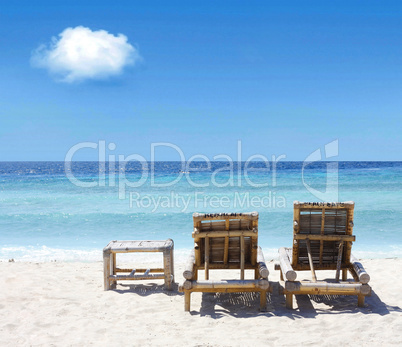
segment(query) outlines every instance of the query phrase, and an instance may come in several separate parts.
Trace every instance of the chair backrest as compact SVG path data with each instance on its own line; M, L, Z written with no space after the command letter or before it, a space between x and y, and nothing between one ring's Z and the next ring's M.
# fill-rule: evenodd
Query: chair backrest
M308 253L309 247L315 269L337 269L337 262L341 261L341 267L344 268L350 266L350 258L352 243L356 237L352 235L353 229L353 224L354 202L349 202L327 203L322 202L312 203L294 201L294 236L292 256L292 265L295 270L309 269L309 262Z
M193 236L195 244L195 261L198 268L232 269L251 268L256 265L258 242L258 212L252 212L248 213L219 213L207 214L193 213L194 229Z

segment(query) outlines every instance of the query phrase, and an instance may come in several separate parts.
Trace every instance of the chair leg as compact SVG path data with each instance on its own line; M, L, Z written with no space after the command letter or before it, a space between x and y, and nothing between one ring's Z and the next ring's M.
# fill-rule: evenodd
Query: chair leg
M291 294L287 293L286 296L286 308L289 309L293 309L293 294Z
M347 279L347 277L348 269L342 269L342 281L346 281Z
M260 294L260 311L266 311L267 299L267 292L265 291L261 291Z
M184 291L185 307L185 311L188 312L190 311L190 307L191 293L191 292L186 290Z
M364 307L365 297L364 295L358 295L358 307Z

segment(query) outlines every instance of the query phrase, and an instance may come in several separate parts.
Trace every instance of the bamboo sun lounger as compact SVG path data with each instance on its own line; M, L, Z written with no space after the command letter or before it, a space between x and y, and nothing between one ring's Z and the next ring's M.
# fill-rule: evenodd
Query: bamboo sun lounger
M266 266L261 248L258 245L258 212L249 213L225 213L203 214L193 213L194 230L191 236L194 238L195 246L190 255L183 274L185 280L180 289L185 295L185 311L190 311L190 297L192 292L223 292L227 293L242 292L260 292L260 307L263 311L266 306L266 293L271 290L268 278L269 272ZM218 269L227 269L240 270L240 280L209 280L209 271ZM254 279L245 279L245 271L249 269L254 270ZM198 280L198 270L205 270L205 280Z
M295 201L294 206L293 239L293 248L279 248L280 264L274 267L281 272L281 281L285 280L284 293L286 297L286 307L291 309L293 305L293 295L298 294L325 295L358 295L358 307L364 307L365 296L371 295L371 288L368 284L370 277L361 264L351 253L352 242L356 240L353 234L353 225L354 202L334 203L307 203ZM335 280L317 281L316 270L335 270ZM296 271L304 270L311 270L312 281L296 281L297 275ZM348 281L347 276L348 269L353 278ZM342 281L338 280L342 271Z

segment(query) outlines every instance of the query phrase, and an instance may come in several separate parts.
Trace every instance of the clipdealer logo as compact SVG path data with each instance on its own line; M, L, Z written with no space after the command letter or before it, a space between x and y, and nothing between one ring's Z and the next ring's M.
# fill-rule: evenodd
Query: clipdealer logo
M97 142L83 142L72 146L66 154L64 163L66 176L74 185L84 188L103 187L117 187L118 198L122 200L128 199L130 208L146 209L155 212L160 210L174 208L184 212L190 209L223 208L281 208L286 207L286 200L284 195L278 194L280 189L277 184L278 172L277 167L279 162L287 157L283 154L278 156L272 155L270 160L262 154L256 154L249 157L244 161L242 157L242 141L237 141L237 154L235 159L226 154L215 155L212 160L202 154L196 154L186 159L183 151L175 144L163 142L151 143L150 148L150 161L146 160L144 156L136 153L127 156L114 154L117 146L112 142L107 144L103 139ZM339 144L336 140L324 145L324 156L320 148L309 154L301 164L301 181L306 190L316 199L323 201L338 201L338 161L327 161L337 157L339 152ZM97 151L98 163L98 175L92 179L75 177L73 170L74 155L82 149L91 149ZM179 172L170 175L169 180L161 180L158 175L156 152L163 147L176 151L180 158L179 164L180 168ZM320 173L321 180L325 176L324 189L319 190L308 172L309 165L313 166L320 162L325 163L325 170ZM262 181L249 173L253 162L257 161L263 163L265 172L270 174L263 177ZM204 171L208 172L207 179L199 180L192 177L194 163L197 163L197 172ZM186 194L180 193L180 187L176 186L181 180L185 181L191 189ZM202 192L203 188L215 187L214 194ZM230 193L224 189L216 193L220 189L226 187L238 187L237 191L232 189ZM226 164L222 166L211 165L215 160ZM176 187L176 193L173 189L166 195L167 187ZM134 175L131 170L134 164L136 168Z

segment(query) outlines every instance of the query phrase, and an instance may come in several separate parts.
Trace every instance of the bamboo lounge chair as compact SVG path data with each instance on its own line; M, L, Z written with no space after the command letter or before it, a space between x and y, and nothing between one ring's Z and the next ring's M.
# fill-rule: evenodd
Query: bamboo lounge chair
M249 213L225 213L203 214L193 213L194 230L192 234L195 244L187 263L183 275L185 280L180 289L185 295L185 311L190 311L190 297L192 292L223 292L227 293L240 292L260 292L260 307L263 311L266 306L266 292L271 291L268 279L269 272L265 264L264 257L261 249L258 245L258 212ZM209 271L218 269L227 269L240 270L240 280L209 280ZM245 272L248 268L254 270L253 279L245 279ZM205 280L198 280L198 270L205 270Z
M280 264L274 267L281 271L281 280L285 280L284 292L286 296L286 307L291 309L293 304L293 295L298 294L325 295L357 295L359 308L364 306L365 296L370 295L371 289L368 284L370 277L363 267L361 263L356 260L351 253L352 242L356 240L353 234L353 225L354 202L334 203L307 203L294 201L293 248L279 248ZM317 281L316 270L335 270L335 280ZM296 281L296 271L311 270L312 281ZM354 280L347 280L348 269ZM342 281L338 280L342 270Z

